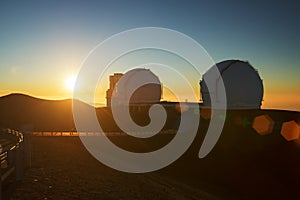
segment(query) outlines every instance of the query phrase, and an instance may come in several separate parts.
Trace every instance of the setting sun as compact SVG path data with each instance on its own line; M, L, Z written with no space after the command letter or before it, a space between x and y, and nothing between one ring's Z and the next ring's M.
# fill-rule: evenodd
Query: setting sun
M72 76L68 77L65 81L65 87L69 90L73 91L73 90L75 86L76 80L76 76Z

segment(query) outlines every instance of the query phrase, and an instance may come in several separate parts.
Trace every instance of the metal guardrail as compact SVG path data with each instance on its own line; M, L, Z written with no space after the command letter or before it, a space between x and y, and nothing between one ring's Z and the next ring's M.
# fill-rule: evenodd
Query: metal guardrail
M22 180L26 167L29 167L26 154L25 155L26 150L24 140L24 135L17 131L9 129L2 129L0 132L0 174L1 178L0 185L0 200L9 198L9 194L12 190L10 185L12 185L17 181Z
M128 135L124 132L106 132L102 133L98 132L80 132L70 131L72 132L66 131L40 131L38 132L31 132L27 133L30 134L32 136L77 136L75 137L82 136L121 136L125 136ZM164 130L159 132L159 134L176 134L177 131L175 130L170 129L168 130ZM153 135L153 133L151 132L146 132L140 133L142 132L137 132L134 134L139 135L144 135L149 134Z

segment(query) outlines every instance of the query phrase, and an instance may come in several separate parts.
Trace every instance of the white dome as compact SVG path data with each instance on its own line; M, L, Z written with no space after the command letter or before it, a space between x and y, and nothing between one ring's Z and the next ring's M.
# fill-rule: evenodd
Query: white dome
M226 93L227 107L229 109L259 109L263 98L263 94L264 90L262 81L257 71L247 62L242 61L238 60L228 60L216 64L219 71L221 77L215 77L215 80L212 81L212 83L216 83L212 86L212 91L208 91L208 88L204 80L208 77L214 77L210 75L213 70L209 70L203 75L203 79L200 83L200 88L204 107L205 106L211 106L211 100L210 95L213 95L215 101L218 101L218 94L221 90L221 86L220 81L223 80L224 85Z
M155 103L160 101L161 97L162 89L160 81L158 77L148 69L136 68L125 73L121 78L116 85L116 89L115 89L113 97L115 101L118 101L118 104L125 104L129 101L130 104L147 103Z

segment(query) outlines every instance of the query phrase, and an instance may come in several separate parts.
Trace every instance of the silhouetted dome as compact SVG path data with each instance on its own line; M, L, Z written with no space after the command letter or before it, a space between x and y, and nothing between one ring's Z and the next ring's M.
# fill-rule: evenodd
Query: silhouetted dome
M122 101L129 98L131 104L146 103L150 103L159 102L161 98L161 96L162 90L160 81L158 77L148 69L138 68L129 71L125 73L119 81L116 86L116 92L115 96L118 100L120 104ZM135 90L132 95L130 94L133 87L136 87L137 85L141 85L140 83L145 81L149 81L151 83L143 85Z
M227 103L227 108L232 109L259 109L263 98L263 84L261 79L257 71L247 62L242 61L238 60L227 60L216 64L222 78L213 76L210 76L213 70L209 70L203 75L203 79L200 83L201 93L204 106L211 106L211 101L208 89L206 84L204 80L208 77L215 77L213 81L212 88L211 95L215 96L215 102L219 103L218 95L220 96L221 87L220 82L223 79L225 89L226 93Z

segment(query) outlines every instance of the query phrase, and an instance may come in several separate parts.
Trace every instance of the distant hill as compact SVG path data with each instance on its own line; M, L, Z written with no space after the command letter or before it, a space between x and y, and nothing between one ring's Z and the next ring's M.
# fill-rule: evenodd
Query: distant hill
M39 131L75 131L75 127L72 112L72 99L62 100L46 100L37 98L22 94L11 94L6 96L0 97L0 127L20 130ZM245 119L250 123L252 122L254 117L259 115L268 114L275 122L275 128L279 129L282 122L292 120L298 121L300 124L300 113L292 111L266 110L232 110L227 112L226 122L230 123L234 123L239 119ZM110 109L104 107L102 108L95 108L85 103L81 102L84 107L91 109L96 109L97 116L102 128L106 131L120 131L113 119L112 114ZM176 104L173 103L168 105L166 109L168 114L168 118L164 129L177 129L178 125L180 122L180 114L176 108ZM133 120L140 125L147 125L150 121L148 114L149 107L142 110L143 111L134 109L131 113ZM204 126L209 121L201 119L201 125Z
M4 128L8 128L20 130L39 131L74 131L76 130L73 119L72 110L72 99L62 100L46 100L37 98L22 94L10 94L6 96L0 97L0 127ZM96 109L97 116L102 128L107 131L120 131L116 124L112 118L112 114L110 109L104 108L95 108L85 103L81 102L83 106L89 109ZM145 112L136 112L133 117L136 122L141 125L146 124L149 122L148 114L145 114ZM169 121L173 121L171 117Z
M50 130L54 131L59 130L72 130L74 126L72 114L72 100L60 100L56 101L39 99L27 95L21 94L11 94L6 96L0 97L0 127L8 127L13 129L26 130L37 130L35 131L43 130L47 131Z

